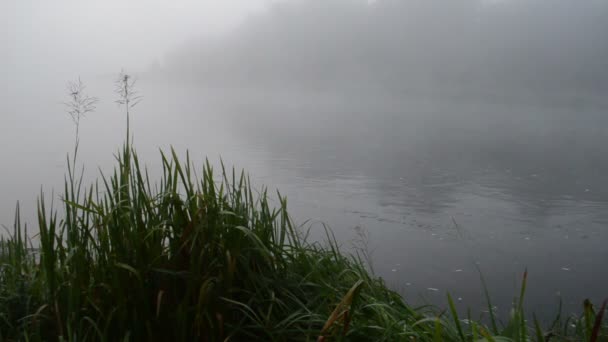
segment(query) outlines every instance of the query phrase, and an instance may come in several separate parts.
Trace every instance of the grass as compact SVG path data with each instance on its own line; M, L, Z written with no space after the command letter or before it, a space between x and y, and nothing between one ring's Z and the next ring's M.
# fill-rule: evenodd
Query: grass
M530 322L524 312L523 300L527 281L527 272L523 278L521 291L506 324L501 325L493 313L489 294L485 292L490 310L489 324L459 317L451 296L447 294L448 311L428 307L414 308L367 270L363 255L343 255L329 229L325 244L306 241L304 228L294 226L287 212L287 200L279 194L269 195L266 189L255 192L247 175L223 168L218 172L207 162L198 173L187 155L183 164L173 150L168 154L162 153L162 177L154 182L129 142L128 137L118 156L113 173L88 186L82 185L82 177L75 174L75 160L68 159L68 172L60 204L48 203L41 193L38 204L38 243L29 239L26 226L21 223L18 205L12 230L0 243L0 341L251 341L580 341L608 341L608 328L603 320L606 302L599 310L587 301L581 316L558 315L551 326L543 328L535 318Z
M29 243L17 218L11 238L3 241L0 304L0 331L3 339L46 340L51 336L66 340L209 340L315 340L320 336L362 339L372 336L391 340L396 336L418 336L423 330L412 326L424 316L406 306L397 294L386 288L381 280L370 277L361 261L341 254L331 236L328 248L305 242L288 217L285 199L278 195L278 208L272 209L266 189L254 194L246 175L222 170L219 183L209 163L205 165L198 180L189 161L182 165L175 154L163 155L163 175L157 187L152 185L134 150L125 145L118 159L118 166L111 177L84 189L69 172L60 211L64 218L58 219L57 212L41 198L39 204L40 256L28 252Z

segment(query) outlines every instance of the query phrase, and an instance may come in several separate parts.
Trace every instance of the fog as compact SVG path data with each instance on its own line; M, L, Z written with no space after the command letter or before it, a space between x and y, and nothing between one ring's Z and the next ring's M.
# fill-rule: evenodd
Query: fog
M133 71L142 71L157 63L161 63L164 56L183 41L196 37L204 37L229 30L242 21L245 16L265 8L271 2L264 0L228 0L219 2L184 0L172 2L159 0L107 1L85 1L63 0L55 1L26 0L22 1L3 1L0 5L1 32L0 38L3 48L1 59L3 73L8 73L16 81L23 77L31 79L33 74L42 74L50 77L114 72L123 68Z
M81 125L80 159L90 180L113 165L113 155L124 137L124 116L116 105L113 82L121 68L136 76L142 101L132 112L135 145L152 172L159 167L158 148L188 149L196 162L206 157L248 170L257 184L280 189L288 198L293 217L298 223L308 220L328 222L347 250L360 228L369 232L376 272L415 303L445 304L442 295L426 290L434 287L464 298L460 306L482 307L476 264L482 268L498 305L505 309L515 291L517 275L527 266L531 272L530 301L537 312L554 313L555 292L561 292L571 309L585 296L596 300L605 294L599 280L608 280L605 269L608 214L608 160L604 154L608 141L608 1L596 0L221 0L41 1L25 0L0 2L0 155L3 176L0 180L0 224L10 225L15 201L21 200L27 220L34 222L35 200L42 187L46 196L60 191L65 173L65 156L73 148L74 128L62 104L66 99L65 82L81 77L89 94L100 98L96 111L86 116Z
M165 79L206 85L216 89L227 88L228 97L238 93L239 102L253 101L253 106L240 108L241 113L263 107L257 113L234 120L246 134L275 137L269 148L288 145L296 150L314 137L331 146L342 144L350 155L381 155L382 163L369 163L377 173L383 167L393 171L399 162L410 157L402 149L415 146L433 149L432 155L444 161L451 158L470 164L472 158L478 162L502 168L523 167L531 174L547 169L554 173L570 173L570 178L602 177L606 170L603 146L606 136L605 116L608 86L608 4L604 1L425 1L285 1L249 18L237 29L214 39L191 40L166 57Z
M432 92L442 91L450 95L477 95L492 98L503 98L512 95L531 97L544 96L554 100L563 96L575 101L577 95L600 95L607 90L608 43L604 36L607 29L608 5L603 1L515 1L485 2L477 0L453 1L397 1L387 0L370 3L356 0L328 1L312 0L287 2L274 6L269 12L252 17L242 26L221 39L193 41L167 59L172 69L184 71L182 77L192 77L209 82L256 86L299 87L325 90L349 88L377 89L397 94L409 91Z

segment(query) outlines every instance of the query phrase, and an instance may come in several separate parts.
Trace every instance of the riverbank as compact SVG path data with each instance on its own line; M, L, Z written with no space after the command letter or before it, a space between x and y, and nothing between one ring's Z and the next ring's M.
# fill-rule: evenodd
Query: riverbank
M497 335L517 341L554 339L592 340L597 334L606 337L606 325L602 323L601 311L588 304L580 317L558 316L552 326L542 327L531 316L524 315L523 298L525 294L526 277L509 321L500 323L491 313L479 322L459 316L448 293L445 310L413 307L367 270L364 254L344 255L328 229L326 244L308 242L303 227L294 227L287 211L287 200L279 195L272 196L264 189L255 192L245 174L223 169L218 173L207 163L198 173L187 156L185 163L180 162L176 153L162 154L163 175L160 180L150 179L135 151L127 142L119 155L118 162L112 177L103 177L94 185L84 187L70 165L62 203L55 205L45 202L43 193L39 201L40 255L31 254L32 243L19 219L19 212L10 238L3 240L0 300L0 335L7 340L86 340L105 341L194 340L387 340L498 340Z

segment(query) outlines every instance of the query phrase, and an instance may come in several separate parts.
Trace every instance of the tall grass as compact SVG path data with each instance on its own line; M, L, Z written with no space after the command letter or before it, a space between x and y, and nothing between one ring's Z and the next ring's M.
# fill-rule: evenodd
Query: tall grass
M458 317L452 298L448 295L448 313L431 308L411 308L401 297L368 271L362 258L342 253L329 229L326 244L306 241L301 227L294 226L287 212L287 200L279 194L270 195L264 187L256 193L247 175L220 167L219 173L207 162L197 173L187 153L183 163L172 149L169 154L160 153L163 173L159 180L153 181L127 139L117 157L117 164L112 174L102 175L96 183L86 186L73 173L74 167L69 167L61 202L57 207L41 193L38 204L39 245L33 246L21 221L18 205L12 232L0 241L0 340L49 341L241 341L257 340L272 341L485 341L607 340L607 328L602 319L606 304L597 310L588 302L581 317L557 317L553 325L543 330L535 319L530 325L524 314L523 301L527 276L511 316L503 327L491 313L491 326Z
M3 258L0 332L3 338L21 338L31 340L46 340L51 336L66 340L184 340L201 339L210 341L230 339L299 340L314 340L321 336L345 336L364 339L374 336L391 340L398 336L419 336L421 330L412 327L423 316L406 306L397 294L386 288L381 280L370 277L361 261L342 255L329 233L329 248L305 242L291 222L286 210L286 200L277 194L278 208L272 208L267 190L255 194L246 175L222 170L219 182L209 162L204 166L198 181L188 157L182 165L173 151L168 155L162 154L163 175L158 185L153 185L134 150L125 145L118 159L118 165L112 175L87 188L67 182L61 209L64 219L58 220L56 210L39 197L40 258L27 252L27 243L17 219L12 236L3 243Z

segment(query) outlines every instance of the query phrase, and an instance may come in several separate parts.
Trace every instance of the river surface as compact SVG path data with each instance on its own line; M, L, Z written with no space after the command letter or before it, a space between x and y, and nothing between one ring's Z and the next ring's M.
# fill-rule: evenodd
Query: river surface
M461 309L468 308L479 315L486 311L479 272L483 273L495 305L503 316L518 292L524 269L529 272L526 306L546 320L555 313L561 296L566 311L579 310L585 297L598 302L606 296L608 249L608 159L605 155L608 130L607 107L581 101L539 104L524 98L518 102L492 95L482 100L451 94L394 94L377 90L315 91L216 89L148 81L143 77L138 84L143 100L132 112L135 146L153 174L161 166L157 149L172 146L182 154L187 148L198 166L207 158L216 165L221 157L227 165L246 169L257 187L265 185L286 195L293 220L311 227L311 238L323 240L322 222L331 227L344 250L366 247L373 271L412 303L446 306L445 293L449 290ZM56 204L66 170L65 154L73 148L73 125L60 103L65 99L62 82L7 89L0 104L0 155L2 174L0 178L0 223L11 226L15 204L19 200L31 234L35 234L35 200L42 188L48 199L54 189ZM101 99L96 111L81 122L80 160L86 165L85 176L92 181L100 170L109 171L124 134L125 118L115 103L112 80L102 77L92 80L87 91Z

